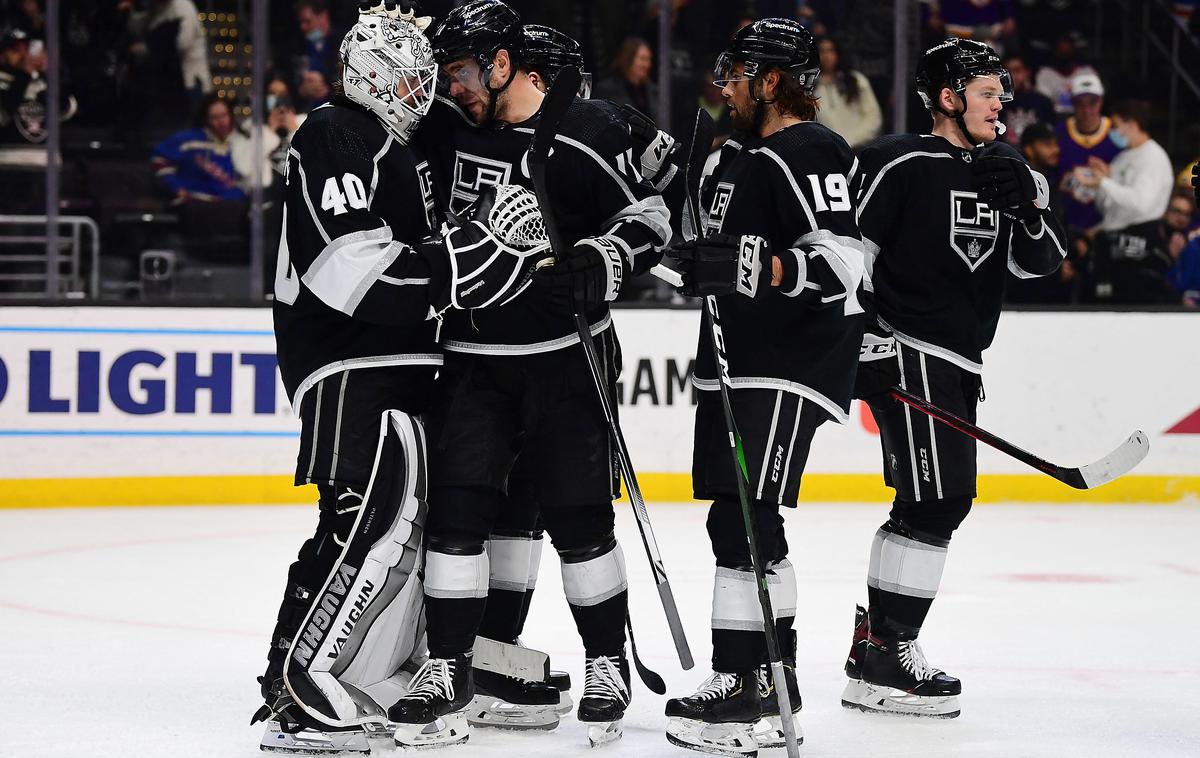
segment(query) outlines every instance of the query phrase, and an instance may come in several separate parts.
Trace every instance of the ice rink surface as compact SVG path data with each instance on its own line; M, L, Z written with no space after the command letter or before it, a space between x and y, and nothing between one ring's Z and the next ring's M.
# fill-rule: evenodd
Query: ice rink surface
M804 505L788 515L788 537L799 580L799 675L803 698L804 755L874 757L1200 756L1200 661L1190 640L1200 626L1200 506L978 506L954 539L942 589L921 638L931 662L964 680L963 716L953 721L912 720L847 711L838 704L855 602L864 600L869 539L885 517L885 505ZM254 678L261 672L287 565L315 522L315 507L195 508L0 510L0 700L4 725L0 756L19 758L227 758L256 756L261 727L247 724L260 702ZM707 674L712 567L701 505L652 505L652 518L698 664L691 672L680 671L628 506L619 506L619 531L630 568L632 613L643 657L667 679L670 695L688 694ZM637 683L623 741L592 751L572 715L553 733L525 735L476 731L467 745L422 756L516 758L520 756L688 756L664 739L663 700ZM547 549L525 641L551 653L554 666L571 671L579 697L582 661L553 554Z

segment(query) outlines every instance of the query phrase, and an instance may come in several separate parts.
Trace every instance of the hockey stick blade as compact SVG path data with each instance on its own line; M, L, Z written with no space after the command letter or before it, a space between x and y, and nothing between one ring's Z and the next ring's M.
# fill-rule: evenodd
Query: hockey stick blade
M584 353L626 486L646 555L652 570L678 657L684 670L692 668L694 663L679 614L677 610L630 455L614 411L607 384L606 370L601 366L585 313L577 312L573 316L580 346ZM555 259L561 260L566 249L553 213L553 207L546 182L546 168L551 150L563 118L573 102L580 83L579 70L564 66L556 76L554 84L544 99L539 120L529 148L529 173Z
M627 614L626 625L627 633L629 637L634 665L639 677L649 690L655 694L662 695L666 693L665 683L661 676L643 664L639 654L630 618Z
M1146 457L1149 451L1149 441L1147 435L1140 430L1136 431L1124 442L1109 454L1094 462L1078 468L1064 467L1045 460L979 427L949 411L941 408L899 387L892 387L889 392L893 398L974 439L990 446L1074 488L1083 490L1092 489L1110 482L1130 472Z

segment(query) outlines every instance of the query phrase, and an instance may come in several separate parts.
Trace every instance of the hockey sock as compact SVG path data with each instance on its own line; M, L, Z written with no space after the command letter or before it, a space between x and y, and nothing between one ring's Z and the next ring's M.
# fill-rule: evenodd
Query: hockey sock
M611 533L607 540L595 545L560 552L564 591L588 657L619 655L624 650L625 636L625 621L628 611L627 575L623 552Z
M488 557L481 547L459 547L438 543L431 540L427 548L424 587L425 592L427 628L430 658L452 658L471 650L482 617L488 594Z
M540 531L531 544L530 557L526 587L516 629L516 634L518 638L523 631L536 585L541 562L541 558L544 541L543 535Z
M949 541L927 533L916 532L899 522L890 520L876 532L872 543L868 581L871 633L883 639L916 638L937 593L946 558Z
M486 606L478 634L501 641L513 642L519 634L524 616L525 597L528 590L529 568L534 541L532 532L515 530L498 530L491 535L487 545L490 573L489 589Z
M796 637L794 627L797 602L797 588L795 571L791 563L786 558L772 564L768 569L779 581L769 581L768 589L772 607L776 622L776 630L783 659L794 666L796 654Z

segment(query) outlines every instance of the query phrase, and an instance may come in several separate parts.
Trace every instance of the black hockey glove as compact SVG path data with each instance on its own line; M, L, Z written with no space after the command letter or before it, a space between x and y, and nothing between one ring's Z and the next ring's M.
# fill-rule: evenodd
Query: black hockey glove
M553 309L568 315L583 313L604 303L614 301L620 292L625 275L625 263L621 252L613 241L604 237L591 237L579 241L563 258L548 265L539 265L533 276L534 285L540 288Z
M751 235L714 234L710 236L682 243L669 249L667 255L677 262L677 268L683 280L683 286L678 289L680 294L693 297L739 293L753 299L764 297L771 287L772 271L770 244L765 238Z
M667 133L660 130L653 120L632 106L620 105L621 109L628 122L633 143L634 153L639 156L639 163L642 176L660 191L678 169L668 160L678 146L677 141Z
M1031 169L1023 162L1014 158L993 155L977 158L973 163L972 185L980 200L984 201L991 209L1003 212L1012 217L1025 221L1032 221L1040 217L1042 211L1048 207L1049 187L1046 179Z

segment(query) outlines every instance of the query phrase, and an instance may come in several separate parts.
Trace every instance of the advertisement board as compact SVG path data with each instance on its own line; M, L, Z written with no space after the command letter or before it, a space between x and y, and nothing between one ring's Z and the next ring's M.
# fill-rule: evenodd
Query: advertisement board
M277 373L270 309L7 307L0 316L0 506L292 502L312 501L314 493L290 487L299 430ZM1132 476L1089 493L1076 492L988 448L979 449L982 500L1144 502L1174 501L1200 493L1200 316L1183 313L1016 312L1004 314L994 346L985 354L985 401L979 406L979 425L1051 461L1076 466L1101 457L1137 428L1148 433L1152 452ZM620 386L621 422L647 497L673 501L689 498L693 407L697 397L689 381L699 330L699 311L628 309L614 313L624 356ZM868 412L856 402L848 425L826 423L819 430L804 474L803 500L889 500L881 483L878 433Z

